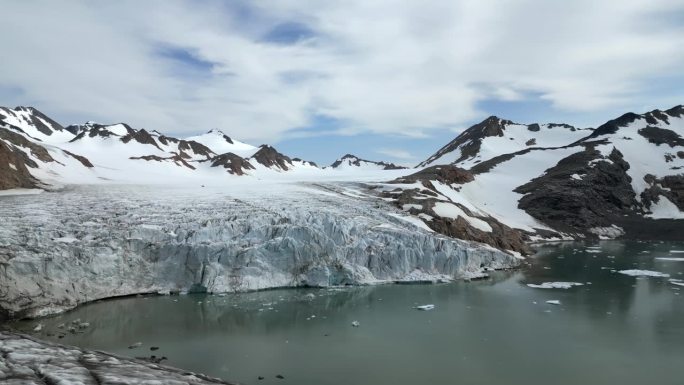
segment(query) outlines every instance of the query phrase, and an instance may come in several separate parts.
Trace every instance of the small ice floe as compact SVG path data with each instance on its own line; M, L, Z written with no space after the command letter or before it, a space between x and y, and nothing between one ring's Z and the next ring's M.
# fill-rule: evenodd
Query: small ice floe
M86 322L79 322L76 327L79 329L85 329L89 327L90 327L90 323Z
M359 321L355 321L357 320L353 321L352 321L351 325L354 327L359 327L360 325Z
M137 342L135 343L134 343L128 346L128 349L135 349L140 347L141 345L142 347L142 342Z
M561 304L560 300L548 300L546 301L545 302L545 303L555 305L561 305Z
M677 279L670 279L668 280L671 284L679 286L683 286L684 288L684 281Z
M420 305L415 307L415 309L425 311L432 310L436 307L435 306L434 304L427 304L425 305Z
M311 293L309 293L305 295L304 298L308 300L312 300L316 297L315 294Z
M569 289L574 286L580 286L584 285L583 283L571 282L545 282L541 284L527 284L528 287L546 289Z
M59 237L57 238L53 238L54 243L55 242L64 243L71 243L78 242L78 239L73 237Z
M43 326L43 324L40 324L36 325L33 329L34 332L38 332L42 330Z
M671 255L672 254L679 253L684 253L684 250L670 250Z
M638 277L662 277L666 278L669 277L669 274L659 272L655 271L635 269L629 269L627 270L621 270L617 271L618 273L631 276Z
M171 294L169 289L160 289L162 290L158 290L157 293L158 295L167 296Z
M684 261L684 257L657 257L656 260L667 261Z

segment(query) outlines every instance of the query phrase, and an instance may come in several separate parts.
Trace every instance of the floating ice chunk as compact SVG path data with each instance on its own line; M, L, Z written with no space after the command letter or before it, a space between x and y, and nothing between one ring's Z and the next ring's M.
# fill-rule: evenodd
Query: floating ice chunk
M428 304L424 305L416 306L415 309L425 311L431 310L435 308L435 305L433 304Z
M684 250L670 250L671 255L672 254L677 253L684 253Z
M361 324L357 321L352 321L351 325L354 327L359 327L360 325Z
M38 332L42 330L43 326L43 324L39 324L35 326L33 330L34 332Z
M526 285L533 288L550 289L569 289L574 286L580 286L584 285L583 283L571 282L545 282L541 284L528 284Z
M53 238L53 241L61 243L71 243L78 242L78 239L73 237L60 237L56 238Z
M677 279L670 279L668 280L671 284L679 286L684 286L684 281Z
M138 342L134 343L127 347L130 349L135 349L141 346L142 346L142 342Z
M635 269L629 269L627 270L621 270L617 271L618 273L631 276L640 277L669 277L669 274L667 274L655 271Z
M561 302L558 300L546 300L548 301L544 301L548 304L557 305L561 305Z
M684 261L684 258L672 257L659 257L654 259L657 259L655 260L670 261Z

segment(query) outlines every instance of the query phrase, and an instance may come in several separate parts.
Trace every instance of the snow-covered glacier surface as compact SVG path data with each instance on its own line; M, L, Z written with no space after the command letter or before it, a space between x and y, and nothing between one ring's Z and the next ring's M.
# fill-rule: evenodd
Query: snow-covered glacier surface
M386 203L358 192L348 186L264 182L217 188L146 186L75 186L63 191L29 196L0 197L0 308L4 315L34 317L62 311L88 301L137 293L203 291L218 293L292 286L317 286L350 285L412 280L437 280L476 276L485 268L510 268L520 263L516 257L487 246L440 236L405 220Z

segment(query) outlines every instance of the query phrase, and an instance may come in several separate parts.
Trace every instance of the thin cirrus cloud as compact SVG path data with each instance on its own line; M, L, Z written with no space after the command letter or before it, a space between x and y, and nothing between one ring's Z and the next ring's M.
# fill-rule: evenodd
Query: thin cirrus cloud
M316 135L318 116L336 122L335 134L383 134L418 138L471 123L497 111L486 111L490 101L543 103L560 115L611 113L654 105L662 107L681 103L684 33L684 2L663 0L547 1L432 1L398 3L387 0L371 1L362 0L311 2L293 1L149 1L128 1L110 2L68 1L20 1L3 3L3 13L11 16L0 22L0 40L4 56L0 63L0 92L6 104L32 104L67 123L92 119L107 122L125 121L134 125L184 135L216 127L244 140L271 142L300 134ZM670 78L681 86L655 92L651 83ZM395 159L411 155L394 152Z

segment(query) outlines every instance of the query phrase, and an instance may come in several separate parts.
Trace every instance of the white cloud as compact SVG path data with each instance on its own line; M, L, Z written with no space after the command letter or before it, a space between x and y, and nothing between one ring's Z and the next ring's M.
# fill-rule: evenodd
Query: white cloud
M511 2L466 0L449 2L435 0L400 4L387 0L363 0L308 2L286 0L274 2L237 2L141 1L93 2L16 1L3 4L4 19L0 26L0 89L22 89L10 102L32 104L57 117L129 122L134 125L177 133L192 133L218 127L243 140L271 141L310 124L315 115L326 115L345 123L334 130L349 133L367 132L422 136L435 129L456 127L488 114L476 107L482 99L521 100L530 94L550 102L556 109L568 111L598 111L609 108L630 109L644 105L649 82L658 77L679 76L684 64L684 25L671 16L684 12L683 2L672 0L577 0L570 2L531 0ZM279 23L296 21L306 25L316 34L291 45L269 43L260 39ZM159 54L161 46L179 48L212 65L210 73L195 77L178 69L178 62ZM664 102L681 103L681 92L656 96Z
M394 159L398 159L406 161L409 160L417 160L416 156L405 150L396 148L381 148L375 151L379 154L384 155Z

